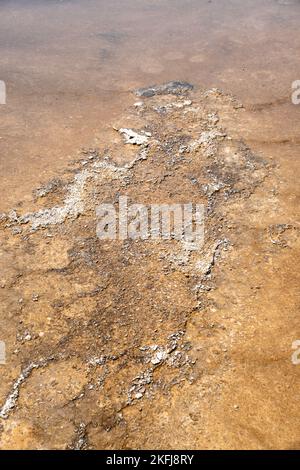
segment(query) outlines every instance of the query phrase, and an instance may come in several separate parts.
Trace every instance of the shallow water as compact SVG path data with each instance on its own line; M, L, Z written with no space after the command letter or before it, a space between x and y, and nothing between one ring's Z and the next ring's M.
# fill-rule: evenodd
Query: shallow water
M1 118L0 137L0 183L2 191L0 210L6 210L16 205L21 200L30 200L32 188L58 174L82 147L96 145L101 139L102 132L132 99L129 92L133 88L175 79L187 80L201 87L218 87L237 96L249 107L265 112L269 127L281 138L295 139L297 130L294 122L299 118L300 107L292 106L290 97L292 81L300 78L298 55L300 40L299 30L300 2L296 0L220 0L216 1L182 0L73 0L65 1L1 0L0 5L0 77L7 84L7 104L0 107Z

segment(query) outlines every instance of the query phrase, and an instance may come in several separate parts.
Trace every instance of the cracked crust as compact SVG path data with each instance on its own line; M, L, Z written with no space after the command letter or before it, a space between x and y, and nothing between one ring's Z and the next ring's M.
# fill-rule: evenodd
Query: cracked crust
M103 150L87 152L75 170L74 181L50 185L36 195L38 208L35 212L18 214L14 211L2 215L1 230L4 269L2 294L9 362L0 388L2 428L1 448L65 449L159 447L155 429L174 429L167 402L174 411L181 398L177 419L185 418L184 426L173 432L177 435L171 443L162 438L161 447L175 447L182 432L195 426L213 403L218 402L228 375L235 366L231 351L238 325L234 324L228 332L230 321L217 314L221 300L213 294L222 281L222 265L235 255L240 210L258 211L252 200L270 176L271 165L221 126L220 121L244 112L240 103L218 90L196 91L184 87L182 96L176 87L176 94L153 93L139 94L146 99L120 118L120 125L147 132L147 147L133 151L122 140ZM204 247L197 251L190 251L176 240L120 241L101 242L97 239L95 208L101 202L116 202L120 194L126 194L132 202L151 203L191 202L205 204L206 210ZM190 447L200 447L202 429L200 425L190 437ZM182 394L190 395L195 409L191 411ZM143 421L146 430L141 439L136 431ZM158 418L159 425L150 432L150 421ZM124 163L117 161L121 146Z

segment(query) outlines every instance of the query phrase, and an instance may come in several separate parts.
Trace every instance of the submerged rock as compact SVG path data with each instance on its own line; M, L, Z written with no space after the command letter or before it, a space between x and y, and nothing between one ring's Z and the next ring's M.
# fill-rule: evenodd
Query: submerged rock
M193 90L194 86L187 82L177 81L172 81L165 84L160 85L156 85L145 88L136 89L135 94L138 96L148 97L152 97L156 95L168 95L166 94L180 95L187 92Z

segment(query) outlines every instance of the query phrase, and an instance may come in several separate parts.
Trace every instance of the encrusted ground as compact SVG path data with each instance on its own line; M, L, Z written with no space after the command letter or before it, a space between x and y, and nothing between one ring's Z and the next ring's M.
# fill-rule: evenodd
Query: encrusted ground
M48 449L175 448L253 448L294 447L299 445L299 411L295 398L299 392L299 373L290 361L290 344L299 329L296 316L298 275L291 263L299 254L299 229L278 199L279 171L268 156L258 154L247 145L247 135L240 124L248 118L240 102L218 90L193 90L189 84L173 82L167 85L141 90L133 98L131 108L112 125L111 137L96 149L86 149L64 176L35 191L31 203L1 216L0 338L6 341L7 363L1 367L0 400L0 448ZM96 235L96 207L103 202L117 202L121 195L128 196L130 202L143 204L200 203L205 205L205 241L200 250L190 250L182 240L99 240ZM289 277L289 287L281 293L281 280ZM284 419L288 408L289 420Z

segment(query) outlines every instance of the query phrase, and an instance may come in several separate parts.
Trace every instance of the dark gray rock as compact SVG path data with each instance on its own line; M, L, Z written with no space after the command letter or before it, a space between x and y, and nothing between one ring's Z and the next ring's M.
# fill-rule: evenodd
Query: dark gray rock
M194 88L191 84L187 82L176 81L172 81L165 84L159 85L149 86L151 87L137 89L135 92L136 95L142 97L151 97L157 95L164 95L168 94L179 95L186 93Z

